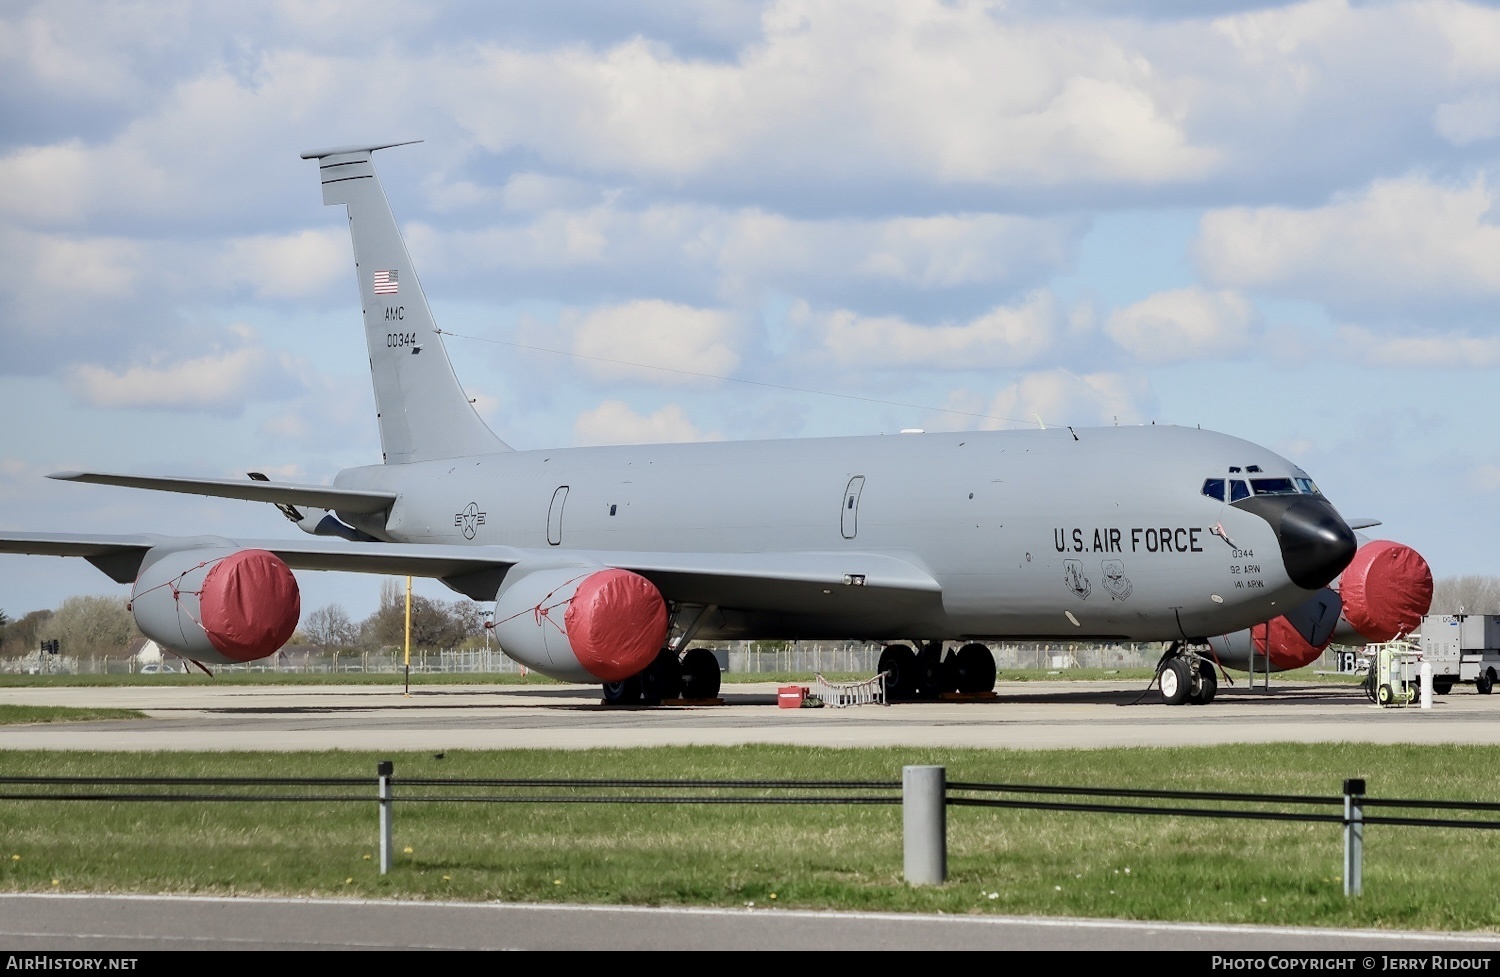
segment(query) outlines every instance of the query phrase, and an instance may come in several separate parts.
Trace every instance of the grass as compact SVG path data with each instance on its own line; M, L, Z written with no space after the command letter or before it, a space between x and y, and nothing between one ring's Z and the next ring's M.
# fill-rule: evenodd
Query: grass
M948 812L949 883L915 888L902 881L902 827L900 806L804 806L400 803L395 812L397 859L392 875L378 875L374 803L164 803L0 801L0 890L280 894L556 902L1056 915L1160 920L1457 930L1500 930L1500 863L1494 831L1373 826L1365 828L1364 897L1346 900L1340 882L1342 834L1338 825L958 808ZM1199 747L1049 751L887 748L843 750L765 745L618 750L413 753L394 755L397 777L553 777L566 778L843 779L898 781L904 764L942 764L950 780L1337 795L1344 777L1366 776L1373 796L1500 801L1489 747L1271 744L1232 749ZM372 776L379 754L181 754L7 752L0 755L0 775Z
M81 708L0 704L0 725L47 723L57 722L146 718L145 714L136 710L101 708Z

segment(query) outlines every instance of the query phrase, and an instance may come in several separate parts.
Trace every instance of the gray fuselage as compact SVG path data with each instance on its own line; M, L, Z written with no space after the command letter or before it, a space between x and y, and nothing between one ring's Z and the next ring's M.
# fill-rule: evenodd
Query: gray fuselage
M902 559L930 574L941 585L941 609L920 620L769 615L729 607L703 637L993 638L1034 636L1158 640L1202 637L1261 622L1304 600L1313 592L1291 581L1275 531L1266 518L1202 495L1203 480L1254 464L1270 476L1301 473L1292 463L1253 443L1205 430L1151 426L704 443L514 451L469 458L344 470L339 487L396 491L400 497L384 521L346 515L346 520L388 541L513 546L555 551L721 553L823 552L879 553Z

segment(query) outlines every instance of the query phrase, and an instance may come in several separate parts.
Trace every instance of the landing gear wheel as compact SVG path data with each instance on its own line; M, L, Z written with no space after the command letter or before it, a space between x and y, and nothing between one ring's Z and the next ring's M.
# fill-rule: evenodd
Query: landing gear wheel
M627 706L640 704L642 695L641 680L639 676L633 676L618 682L608 682L603 684L603 693L604 703L609 706Z
M916 653L908 646L896 644L884 647L877 666L880 672L886 673L886 692L889 700L910 700L916 697L918 677L918 665Z
M1172 658L1166 662L1159 674L1159 686L1165 703L1171 705L1181 704L1186 701L1190 693L1192 680L1189 664L1181 658Z
M941 642L932 642L923 646L917 657L917 665L918 687L915 691L915 695L924 699L934 699L942 692L953 691L957 688L951 681L951 670L942 659L943 649Z
M679 697L682 685L682 676L681 667L676 653L669 649L663 649L652 663L639 675L642 702L647 705L659 705L664 701Z
M1385 706L1389 705L1393 702L1394 694L1392 687L1388 684L1381 684L1378 689L1377 694L1377 701L1380 705Z
M958 691L962 693L976 693L992 691L995 685L996 671L994 659L989 648L983 644L971 643L960 647L951 660Z
M681 662L682 684L682 698L687 699L712 699L718 696L721 685L721 674L717 658L711 650L703 648L687 650Z
M1495 673L1491 670L1486 670L1477 677L1475 681L1475 688L1477 693L1484 695L1488 695L1492 692L1495 681Z
M1212 667L1207 661L1200 661L1198 667L1196 678L1188 700L1193 704L1208 704L1215 698L1217 690L1217 679Z

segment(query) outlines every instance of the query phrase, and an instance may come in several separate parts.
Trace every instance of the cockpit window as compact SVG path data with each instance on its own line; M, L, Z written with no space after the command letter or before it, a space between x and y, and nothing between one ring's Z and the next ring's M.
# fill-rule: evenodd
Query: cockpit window
M1296 477L1294 480L1300 492L1304 494L1310 494L1317 495L1321 494L1319 490L1310 478L1302 477Z
M1207 497L1220 501L1224 499L1225 479L1210 478L1205 480L1202 490L1202 494Z
M1283 495L1298 494L1292 479L1288 478L1257 478L1250 481L1256 495Z
M1245 468L1248 473L1258 473L1262 472L1262 468L1258 465L1250 465Z
M1230 502L1236 502L1250 496L1250 489L1244 481L1236 479L1230 482L1230 487L1231 491Z

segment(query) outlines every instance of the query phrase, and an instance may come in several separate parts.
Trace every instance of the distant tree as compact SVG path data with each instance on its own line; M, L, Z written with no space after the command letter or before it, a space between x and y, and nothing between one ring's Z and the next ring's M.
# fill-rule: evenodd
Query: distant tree
M1468 575L1443 578L1435 581L1433 599L1430 613L1439 614L1500 614L1500 577L1483 575Z
M0 647L3 647L5 635L5 630L9 622L8 618L4 611L0 609Z
M341 605L331 604L310 613L304 621L300 630L307 640L323 649L332 647L353 645L358 640L359 629L351 620Z
M38 627L36 635L39 640L58 639L65 654L122 654L140 634L123 598L106 596L75 596L66 599L58 609Z
M49 609L29 612L17 621L11 622L5 628L3 640L0 644L0 652L9 657L23 656L37 649L38 630L42 624L53 616L53 611Z
M479 605L471 601L440 602L413 593L411 600L411 641L414 648L454 648L473 638L482 636L483 612ZM388 579L382 582L380 607L360 625L360 642L371 646L404 648L406 623L406 596L404 584Z

